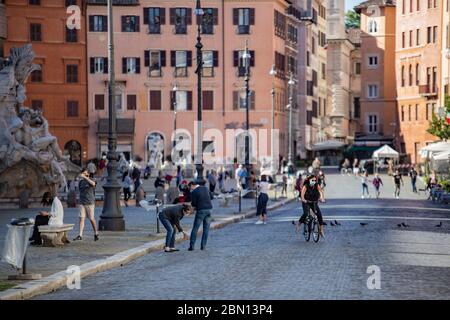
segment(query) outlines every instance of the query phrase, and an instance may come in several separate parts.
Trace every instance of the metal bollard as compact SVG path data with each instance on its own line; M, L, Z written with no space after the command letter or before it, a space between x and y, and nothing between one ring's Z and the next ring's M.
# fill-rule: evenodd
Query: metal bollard
M239 206L239 213L241 213L241 190L239 190L238 192L239 202L238 200Z
M160 204L158 203L156 207L156 212L157 228L157 234L161 233L160 232L160 228L159 215L159 210Z

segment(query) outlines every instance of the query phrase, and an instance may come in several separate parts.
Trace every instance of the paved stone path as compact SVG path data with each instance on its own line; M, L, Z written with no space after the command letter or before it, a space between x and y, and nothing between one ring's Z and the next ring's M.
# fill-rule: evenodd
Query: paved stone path
M180 244L181 251L176 253L152 253L125 266L82 279L81 290L64 289L38 298L43 299L253 299L450 299L450 211L448 207L437 205L425 200L423 195L412 194L407 180L400 200L393 199L393 183L385 176L384 199L360 200L360 181L353 177L330 175L326 192L328 201L321 206L326 221L339 220L342 226L332 227L329 223L326 229L326 238L317 243L305 242L301 234L295 234L291 221L299 217L299 203L293 203L271 214L268 225L254 225L254 220L247 220L211 233L207 251L187 252L187 243ZM371 266L380 269L380 289L370 290L367 285L368 276L367 269ZM405 222L409 227L397 227L400 222ZM440 221L444 222L441 228L434 227ZM368 224L361 227L363 221Z

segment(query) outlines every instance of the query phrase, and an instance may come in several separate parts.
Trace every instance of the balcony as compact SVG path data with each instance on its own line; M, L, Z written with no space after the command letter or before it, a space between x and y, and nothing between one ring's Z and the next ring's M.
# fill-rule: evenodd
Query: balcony
M138 6L139 4L139 0L113 0L113 5L120 6ZM105 5L107 4L107 0L87 0L87 4L90 5Z
M437 86L425 85L419 85L419 93L420 95L428 98L437 97L438 95L438 90Z
M161 28L160 24L149 24L148 27L148 34L160 34L161 32Z

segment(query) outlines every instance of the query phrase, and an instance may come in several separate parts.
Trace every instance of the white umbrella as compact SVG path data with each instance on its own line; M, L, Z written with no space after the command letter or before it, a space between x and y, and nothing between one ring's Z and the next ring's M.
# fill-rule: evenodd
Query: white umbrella
M446 142L443 141L439 142L438 142L427 145L427 146L420 149L420 154L422 158L425 158L429 156L429 154L431 154L438 153L446 151L450 151L450 142Z
M434 155L433 156L433 160L438 161L446 160L449 161L450 159L450 151L446 151L438 153Z
M375 151L374 150L373 157L374 158L378 159L381 158L397 158L399 157L399 153L389 146L387 145L385 145L383 146Z

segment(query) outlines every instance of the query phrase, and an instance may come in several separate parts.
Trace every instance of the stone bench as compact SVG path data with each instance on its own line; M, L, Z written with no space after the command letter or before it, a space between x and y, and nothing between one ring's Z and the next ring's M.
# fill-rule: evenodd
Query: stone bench
M67 237L68 231L72 230L75 224L64 224L59 226L52 226L46 225L38 227L41 237L43 241L43 246L47 247L51 247L62 246L70 242Z

